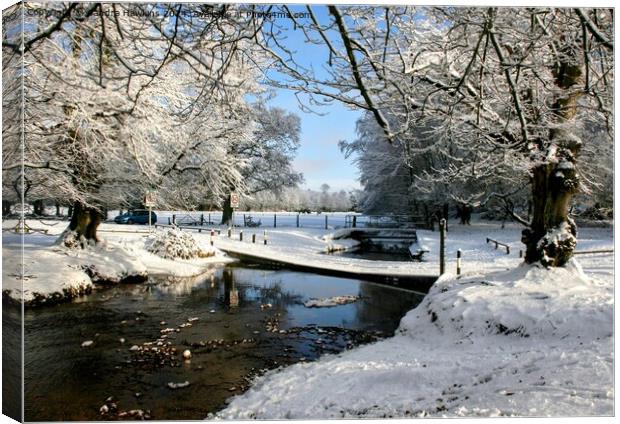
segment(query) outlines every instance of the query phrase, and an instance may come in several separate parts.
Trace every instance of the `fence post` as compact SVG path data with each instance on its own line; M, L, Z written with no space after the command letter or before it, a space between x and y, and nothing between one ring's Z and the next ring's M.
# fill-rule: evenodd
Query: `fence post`
M171 225L171 219L172 218L168 217L168 225Z
M459 275L461 274L461 263L462 253L461 249L458 249L457 252L457 263L456 274Z
M267 245L267 234L265 229L264 232L264 245Z
M243 214L243 225L245 228L246 224L246 216L247 215Z
M252 243L255 243L256 241L256 235L254 232L252 235Z
M176 225L176 216L177 215L173 214L172 219L172 224Z
M210 238L210 245L213 246L214 242L214 231L215 230L211 229Z
M443 275L445 272L445 237L446 223L445 219L441 219L439 224L440 234L440 275Z
M230 227L229 227L227 231L227 234L230 239L232 235L232 231Z
M300 224L300 216L301 215L297 214L296 221L296 227L299 228Z
M200 224L202 227L204 224L204 213L201 213Z
M210 226L212 222L211 219L211 215L209 212L208 217L209 224Z
M274 212L274 228L276 228L277 224L276 218L276 214Z
M328 227L328 217L329 216L325 215L325 228L327 231Z
M352 227L355 228L356 228L356 220L357 216L355 215L353 216Z
M510 248L507 244L506 249L508 256L510 253Z
M240 230L239 235L239 241L243 241L243 230Z

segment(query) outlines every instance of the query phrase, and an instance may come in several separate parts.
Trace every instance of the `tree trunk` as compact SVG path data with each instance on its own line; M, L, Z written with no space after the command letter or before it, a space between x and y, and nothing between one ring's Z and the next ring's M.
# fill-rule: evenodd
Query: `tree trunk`
M577 241L577 232L575 223L569 216L569 208L578 183L578 178L574 168L570 168L567 164L573 164L569 161L562 160L557 163L544 163L534 168L532 180L532 197L533 215L530 228L523 231L522 241L526 246L525 262L529 263L540 262L545 266L563 266L572 257Z
M94 208L86 207L77 201L73 206L72 211L71 220L68 228L60 235L59 242L67 247L73 248L78 247L83 248L98 242L97 233L97 228L103 219L103 215Z
M233 209L231 205L231 199L229 194L224 201L222 217L221 224L226 225L231 225L232 221L233 213Z
M525 263L541 262L545 267L565 265L572 256L577 242L577 229L575 223L569 216L571 202L579 187L579 177L575 166L582 142L575 134L571 124L575 119L577 111L577 102L581 92L573 87L580 83L583 71L582 66L575 52L564 48L564 60L560 62L554 72L556 86L565 93L558 97L552 107L557 120L549 133L549 145L538 158L539 162L532 170L532 219L530 227L522 232L522 241L526 246Z
M45 215L44 214L44 210L45 208L42 200L35 200L33 203L33 211L34 215L39 216Z
M10 215L11 211L11 207L12 203L8 201L4 200L2 200L2 216L6 216Z

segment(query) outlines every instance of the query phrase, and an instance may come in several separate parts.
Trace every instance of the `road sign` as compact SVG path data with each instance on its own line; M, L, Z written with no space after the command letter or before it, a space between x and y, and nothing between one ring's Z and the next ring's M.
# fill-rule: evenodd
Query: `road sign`
M151 207L155 206L155 192L151 191L149 191L145 194L144 201L144 206L147 207Z
M238 193L234 192L231 192L230 198L231 200L231 207L234 208L238 208L239 206L240 201L240 197Z

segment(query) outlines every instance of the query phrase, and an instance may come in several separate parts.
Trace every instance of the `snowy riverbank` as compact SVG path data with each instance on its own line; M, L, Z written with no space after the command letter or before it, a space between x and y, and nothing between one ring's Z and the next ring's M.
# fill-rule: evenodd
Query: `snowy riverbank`
M215 246L221 249L296 266L303 266L363 274L377 274L409 276L414 275L439 275L439 231L417 230L418 244L428 250L422 262L402 261L379 261L353 258L346 256L325 254L325 252L353 247L358 242L351 239L334 239L333 234L339 235L339 231L304 228L267 228L268 245L263 244L264 229L236 228L231 238L227 237L225 229L221 235L215 237ZM457 249L462 251L462 269L464 273L483 270L491 271L512 269L522 262L518 252L524 245L520 242L522 226L508 222L503 229L500 222L478 221L467 227L452 222L446 238L446 262L448 272L455 272ZM609 228L580 228L577 250L613 249L613 230ZM500 247L496 251L494 244L485 242L487 237L509 245L510 254ZM587 258L590 260L607 262L612 255ZM239 230L244 230L243 241L239 241ZM256 234L256 245L251 242L252 234ZM208 235L203 233L196 236L208 239Z
M3 232L3 248L2 289L3 297L19 302L23 299L26 305L31 306L67 301L84 294L90 293L96 284L103 285L145 281L149 274L165 274L178 277L190 277L199 275L207 271L210 265L231 261L223 253L201 241L203 251L213 253L210 257L187 259L167 259L147 251L148 234L143 226L121 226L113 224L102 224L98 235L104 240L98 246L83 250L67 248L55 245L56 237L66 228L66 223L62 222L47 226L39 221L27 222L32 228L44 228L48 230L48 234L37 233L25 234L23 240L23 294L21 281L22 269L22 236L13 232ZM5 221L2 228L11 228L15 226L15 222Z
M434 285L424 301L404 317L396 336L349 352L326 356L314 363L298 364L282 370L277 370L257 379L251 389L243 395L234 398L217 417L229 419L375 418L421 416L556 416L609 415L613 414L613 276L611 270L586 259L588 274L584 274L575 262L565 269L547 270L532 266L520 266L512 270L467 275L459 278L446 274Z

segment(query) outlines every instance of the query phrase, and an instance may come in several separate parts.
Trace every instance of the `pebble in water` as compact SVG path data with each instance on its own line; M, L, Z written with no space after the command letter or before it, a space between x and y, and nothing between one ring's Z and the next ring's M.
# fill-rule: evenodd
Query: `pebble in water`
M184 360L185 359L191 359L192 355L191 351L189 350L185 350L183 353Z
M86 340L88 341L84 341L81 345L81 347L89 347L95 343L91 340Z

